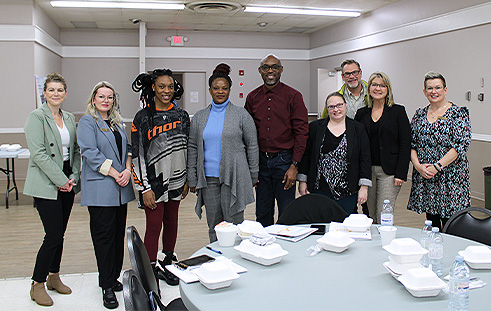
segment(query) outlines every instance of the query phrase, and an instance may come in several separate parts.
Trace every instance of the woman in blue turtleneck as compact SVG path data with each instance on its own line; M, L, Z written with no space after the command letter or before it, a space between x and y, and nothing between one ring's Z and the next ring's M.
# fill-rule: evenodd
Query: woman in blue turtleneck
M247 204L254 202L253 188L258 179L258 149L256 129L252 118L244 108L233 105L229 99L232 82L229 76L230 68L227 64L218 64L209 80L209 91L213 100L209 106L197 112L192 119L188 147L188 179L190 191L197 194L197 200L195 211L201 220L202 206L205 206L210 242L217 241L214 226L224 220L235 224L243 222L244 217L244 211Z

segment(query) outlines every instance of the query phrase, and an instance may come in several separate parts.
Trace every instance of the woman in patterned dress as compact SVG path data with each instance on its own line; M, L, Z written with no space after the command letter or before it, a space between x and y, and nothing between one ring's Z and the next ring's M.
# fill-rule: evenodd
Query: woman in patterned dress
M306 148L299 167L297 179L299 183L299 194L304 195L309 192L321 194L333 199L349 214L357 212L357 204L365 203L367 199L368 188L371 184L371 172L370 143L364 126L360 123L346 117L346 102L341 94L335 92L328 95L326 102L329 117L311 122L309 126L309 135Z
M419 213L425 212L427 219L432 220L433 226L439 227L441 231L447 220L456 212L470 206L470 188L469 165L466 153L469 147L471 138L471 127L468 108L460 107L446 100L447 89L445 79L440 73L428 72L425 76L423 92L428 99L429 105L416 111L411 123L412 140L411 145L411 160L414 166L412 180L412 185L408 208Z

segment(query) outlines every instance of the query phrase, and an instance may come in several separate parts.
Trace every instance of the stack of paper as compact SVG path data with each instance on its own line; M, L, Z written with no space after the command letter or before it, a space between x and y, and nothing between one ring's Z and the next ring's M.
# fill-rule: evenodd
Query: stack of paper
M329 228L329 232L336 231L343 232L347 233L349 237L356 239L362 239L371 240L372 238L370 228L369 228L365 231L361 232L348 230L343 224L344 223L331 222Z
M308 236L317 230L317 228L313 228L298 226L291 226L275 224L265 228L268 233L275 236L275 237L293 242L296 242L301 240Z

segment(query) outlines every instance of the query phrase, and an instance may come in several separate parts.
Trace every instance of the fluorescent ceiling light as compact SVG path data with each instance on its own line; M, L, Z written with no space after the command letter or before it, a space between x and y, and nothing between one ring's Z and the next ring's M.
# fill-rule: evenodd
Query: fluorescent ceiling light
M56 7L84 8L101 8L134 9L160 9L177 10L181 10L185 8L184 4L173 3L153 2L122 2L100 1L51 1L51 6Z
M308 8L302 9L296 8L274 7L266 7L252 6L248 6L243 10L246 12L265 13L288 14L314 15L325 16L330 16L353 17L357 17L361 15L361 12L351 11L338 10L318 9L306 9Z

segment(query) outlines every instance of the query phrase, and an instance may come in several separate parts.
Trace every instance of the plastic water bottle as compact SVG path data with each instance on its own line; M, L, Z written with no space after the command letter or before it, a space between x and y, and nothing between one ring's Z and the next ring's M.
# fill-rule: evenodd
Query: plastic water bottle
M438 227L433 227L430 241L429 246L429 254L428 254L433 273L434 271L440 278L443 273L443 238L440 232Z
M429 250L429 242L431 237L432 229L432 221L430 220L426 220L424 226L421 231L420 238L420 242L421 246L427 250ZM427 254L422 257L422 258L420 262L425 268L429 267L429 259L428 254Z
M455 311L461 311L468 310L469 302L469 290L470 276L469 269L464 261L464 257L457 255L453 264L450 271L449 294L449 306L448 310Z
M384 226L393 226L394 222L393 220L394 220L393 212L394 212L389 200L384 200L384 201L381 214L381 225Z

